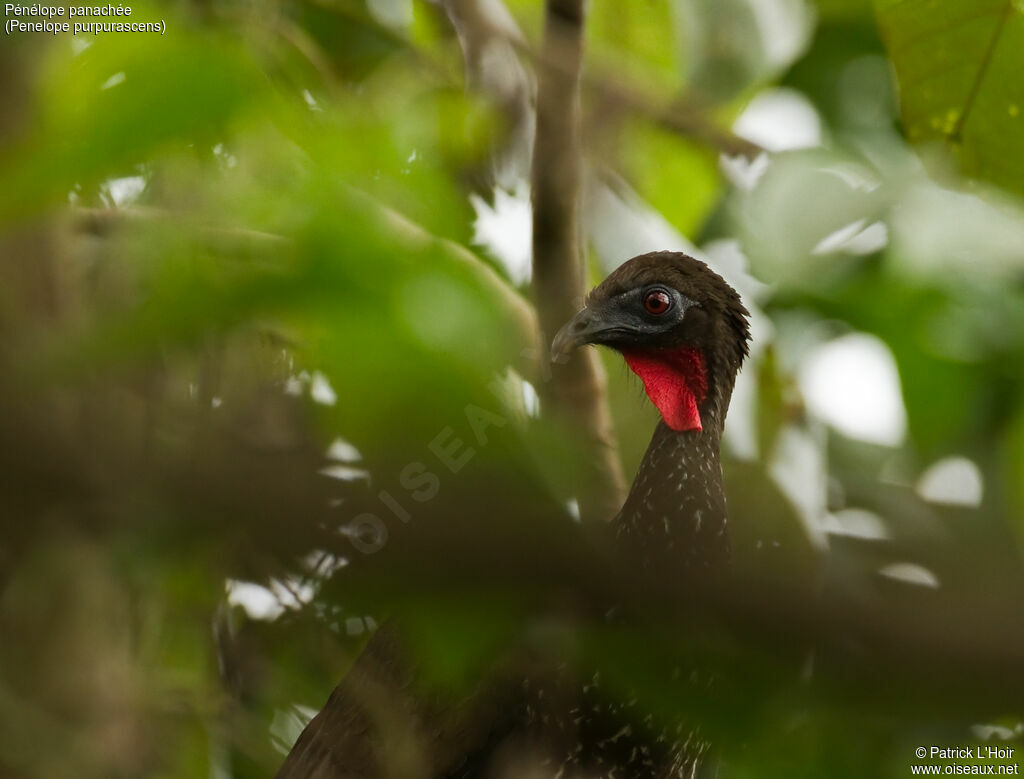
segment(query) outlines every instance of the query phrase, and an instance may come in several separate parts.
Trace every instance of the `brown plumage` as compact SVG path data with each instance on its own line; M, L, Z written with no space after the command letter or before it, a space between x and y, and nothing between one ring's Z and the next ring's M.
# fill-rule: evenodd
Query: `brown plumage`
M719 450L726 412L738 370L747 353L748 313L736 292L704 263L679 252L654 252L627 261L589 294L586 305L555 337L552 347L553 360L584 344L604 345L619 351L644 382L646 391L662 414L628 496L610 528L627 566L699 577L725 568L730 550ZM663 730L633 704L613 701L602 694L599 674L581 681L569 671L541 679L525 679L517 702L487 711L505 710L498 723L475 731L486 736L443 769L436 763L422 775L471 777L493 775L495 754L506 756L520 746L544 760L552 776L694 777L707 747L694 723L680 722ZM350 763L373 752L364 742L373 738L366 718L359 713L343 681L325 709L307 728L278 778L372 776L381 775ZM686 669L667 683L681 695L708 680L698 669ZM346 721L360 729L357 734L337 732ZM331 715L330 708L349 713L341 718ZM356 674L354 692L366 683ZM432 724L424 721L422 729L429 733ZM404 700L404 684L395 699Z
M623 507L612 524L620 543L642 566L661 565L671 568L720 568L730 556L719 452L726 411L738 371L746 355L749 337L748 312L735 291L703 262L678 252L653 252L628 260L589 294L585 308L557 334L553 348L556 357L582 344L601 344L618 350L645 382L645 388L663 413ZM644 307L645 296L665 292L671 300L668 310L651 315ZM664 397L668 392L693 396L691 413L678 412L679 397ZM673 429L673 419L680 421L685 429Z
M554 360L577 346L599 344L618 350L644 382L647 393L662 414L622 509L612 522L615 543L627 566L641 569L649 582L660 576L685 577L696 584L725 570L731 553L719 450L726 412L739 368L747 354L749 314L736 292L706 264L681 253L656 252L629 259L589 294L585 307L556 335L552 348ZM698 723L682 720L661 728L633 704L611 701L601 694L598 676L583 687L573 722L575 738L562 740L561 753L550 756L564 776L692 777L697 775L709 747ZM712 683L710 676L697 668L682 668L664 683L671 695L683 698ZM564 725L549 713L548 720Z

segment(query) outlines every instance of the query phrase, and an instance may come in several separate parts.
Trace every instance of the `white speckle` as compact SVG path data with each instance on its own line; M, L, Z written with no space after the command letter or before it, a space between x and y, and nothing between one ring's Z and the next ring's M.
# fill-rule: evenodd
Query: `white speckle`
M116 207L124 207L136 201L145 189L146 185L146 180L144 176L132 176L120 178L109 179L102 184L104 191Z
M893 579L931 588L938 588L940 584L937 576L931 571L918 564L907 562L900 562L887 565L878 570L878 574Z
M890 539L890 534L883 519L875 513L864 509L850 508L825 515L823 522L823 530L831 534L873 540Z
M296 610L312 601L316 594L317 586L306 580L288 576L283 582L277 579L270 579L270 589L281 604L287 608Z
M313 111L322 113L323 109L307 88L302 91L302 96L308 107Z
M574 521L579 522L581 521L579 504L577 498L572 498L567 501L566 506L567 511Z
M330 384L326 376L320 372L313 372L310 390L310 395L313 401L324 405L333 406L337 400L337 396Z
M741 371L737 378L729 405L729 422L725 432L724 441L733 456L746 461L757 461L759 453L759 431L758 422L759 406L758 397L760 390L757 378L757 367L753 369Z
M821 120L811 101L798 91L786 88L763 90L748 105L733 125L733 131L738 135L761 146L770 151L779 151L818 147L821 143L822 137Z
M288 378L285 383L284 392L289 395L298 396L302 394L303 385L301 380L298 378L293 376Z
M124 71L121 71L111 76L101 85L100 89L101 91L109 89L122 83L126 80L126 75Z
M869 170L858 165L849 163L840 163L821 168L822 172L837 178L853 190L870 193L881 187L881 180Z
M773 69L785 69L805 52L812 38L816 16L806 3L792 0L754 0L747 4L757 25L759 43L762 48L765 64Z
M654 250L682 251L695 256L699 251L658 210L653 208L634 191L625 180L617 179L609 184L596 184L588 190L588 230L602 268L608 273L623 263L623 259Z
M986 741L994 739L1003 740L1008 740L1014 738L1024 732L1024 723L1018 722L1013 729L1003 726L992 724L975 724L970 727L971 732L976 738Z
M305 555L302 559L303 567L313 575L323 578L329 578L338 570L348 565L348 559L333 554L324 550L317 549Z
M364 469L356 468L346 465L337 464L326 466L318 470L318 473L331 478L343 481L352 481L364 479L369 481L370 477L370 472Z
M225 149L223 143L218 143L213 148L213 152L216 159L226 168L233 168L237 166L237 158Z
M523 405L528 416L535 418L539 416L540 410L540 401L538 393L532 384L526 380L522 380L522 386L521 384Z
M790 501L802 523L808 538L817 549L827 548L827 540L821 528L821 520L825 513L827 474L823 443L815 438L811 431L795 426L787 426L780 432L771 458L769 471L772 479Z
M256 620L273 621L283 613L285 608L274 594L267 588L255 583L228 579L225 583L228 605L242 607L250 619Z
M362 455L355 446L339 437L333 440L326 453L327 458L341 462L348 463L358 462L362 459Z
M748 192L753 190L760 179L768 169L770 161L768 154L762 153L750 160L741 155L733 157L723 154L719 157L719 166L722 172L732 185L742 191Z
M841 251L848 254L861 255L871 254L880 250L888 244L888 228L885 223L878 221L868 224L866 219L862 218L836 230L820 240L812 250L810 254L823 255Z
M221 397L212 397L211 400L211 407L215 409L220 408L223 402Z
M514 284L522 285L530 281L532 268L532 217L529 187L524 180L517 184L514 192L510 193L499 187L494 190L493 207L476 194L470 195L470 202L476 213L473 243L486 249L505 269Z
M983 495L983 477L976 464L965 457L948 457L933 463L922 475L917 484L917 492L924 499L934 503L972 507L980 506Z
M78 56L92 45L92 40L78 37L73 37L70 42L73 56Z
M863 333L853 333L833 340L819 347L810 354L799 370L799 385L811 411L820 418L847 436L880 445L897 446L904 440L907 425L897 366L889 348L877 337Z

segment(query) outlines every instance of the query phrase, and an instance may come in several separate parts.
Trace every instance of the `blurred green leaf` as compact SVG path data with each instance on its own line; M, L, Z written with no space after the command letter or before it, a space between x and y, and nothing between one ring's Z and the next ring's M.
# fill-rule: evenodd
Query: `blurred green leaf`
M1024 17L1020 4L1011 0L947 0L938 4L927 0L875 0L879 24L897 76L903 124L912 142L941 141L953 152L966 175L986 179L1015 192L1024 192L1024 152L1019 142L1024 126L1024 84L1019 76L1024 64Z
M684 235L692 239L697 237L722 192L715 155L674 133L645 124L631 123L623 139L624 161L632 182L640 194Z
M682 83L683 74L680 62L681 47L678 38L678 21L673 3L660 0L630 5L614 3L592 3L588 8L588 54L607 68L625 77L632 77L643 83L655 83L668 90L677 89Z
M100 38L76 55L63 48L50 64L39 103L40 116L33 132L0 155L0 174L7 184L0 193L0 219L6 221L28 214L42 206L66 202L72 188L92 188L105 178L136 174L154 153L189 149L199 154L215 143L242 110L265 95L266 83L245 48L223 35L184 29L159 41L160 57L154 57L151 40L142 34Z

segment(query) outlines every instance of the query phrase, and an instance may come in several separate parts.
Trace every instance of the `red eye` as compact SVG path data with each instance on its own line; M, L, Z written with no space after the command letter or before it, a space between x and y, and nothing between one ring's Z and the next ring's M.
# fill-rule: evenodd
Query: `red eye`
M643 302L644 307L647 312L653 315L660 315L666 312L671 306L671 298L664 290L652 290L645 295Z

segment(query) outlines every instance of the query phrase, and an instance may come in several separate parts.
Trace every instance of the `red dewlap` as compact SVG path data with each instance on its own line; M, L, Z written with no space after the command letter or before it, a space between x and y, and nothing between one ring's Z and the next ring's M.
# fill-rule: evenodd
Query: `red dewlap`
M707 378L705 361L701 352L694 347L685 347L678 350L623 353L629 367L643 381L647 395L659 410L665 423L675 431L703 430L698 407L707 394Z

